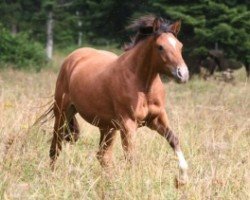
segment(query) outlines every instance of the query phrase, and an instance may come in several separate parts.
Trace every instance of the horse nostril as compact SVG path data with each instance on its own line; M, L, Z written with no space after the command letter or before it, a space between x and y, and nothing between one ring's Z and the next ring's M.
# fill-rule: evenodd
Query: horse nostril
M182 78L182 76L180 68L177 68L177 76L180 78Z

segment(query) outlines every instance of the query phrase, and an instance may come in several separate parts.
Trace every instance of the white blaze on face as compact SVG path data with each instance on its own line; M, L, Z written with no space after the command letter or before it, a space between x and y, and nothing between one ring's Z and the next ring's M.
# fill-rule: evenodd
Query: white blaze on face
M177 41L172 37L168 37L168 42L169 42L172 47L173 45L173 48L176 48L176 45Z

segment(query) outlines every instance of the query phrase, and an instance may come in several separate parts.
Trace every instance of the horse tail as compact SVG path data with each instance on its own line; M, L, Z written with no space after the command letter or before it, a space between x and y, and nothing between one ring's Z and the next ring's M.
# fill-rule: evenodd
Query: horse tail
M46 104L45 106L49 105L48 109L45 110L36 120L32 126L38 125L39 124L40 126L47 122L48 121L54 118L55 117L53 112L54 108L54 99L52 103L51 102L51 101Z

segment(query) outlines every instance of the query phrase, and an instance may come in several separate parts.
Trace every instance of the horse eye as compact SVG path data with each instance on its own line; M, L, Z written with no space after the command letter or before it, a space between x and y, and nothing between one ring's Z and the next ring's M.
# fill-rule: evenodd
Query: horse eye
M162 51L164 49L163 46L159 45L158 48L159 51Z

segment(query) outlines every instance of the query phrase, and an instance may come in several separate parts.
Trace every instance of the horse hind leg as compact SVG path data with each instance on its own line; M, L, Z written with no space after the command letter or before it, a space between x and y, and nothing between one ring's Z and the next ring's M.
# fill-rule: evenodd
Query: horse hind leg
M67 125L67 128L64 135L64 139L68 142L76 142L79 138L80 131L78 122L75 116L73 116L69 121Z
M75 116L76 112L76 110L74 106L72 105L70 105L67 110L66 116L67 120L66 128L64 132L64 139L68 142L76 142L79 138L80 129L79 126L78 122Z
M59 107L57 102L55 102L54 107L55 121L54 125L54 129L52 141L50 149L51 167L53 171L54 169L55 162L59 154L62 149L62 142L65 138L66 141L77 141L79 137L79 126L77 120L75 116L76 112L75 108L71 106L69 106L70 102L68 101L68 97L65 95L63 95L62 98L61 106Z
M56 101L55 101L53 110L54 112L55 119L54 126L53 136L50 148L50 150L49 154L51 159L51 163L50 164L53 171L54 169L55 162L59 154L62 149L62 142L65 130L66 130L66 128L65 124L67 119L66 120L66 115L65 111L66 111L69 104L69 100L67 95L64 93L61 95L57 95Z
M54 109L55 117L54 127L53 136L50 148L50 152L49 153L51 160L50 167L51 165L52 170L54 170L55 161L59 155L59 154L62 149L63 132L65 119L64 115L57 111L59 111L59 110L55 103Z

